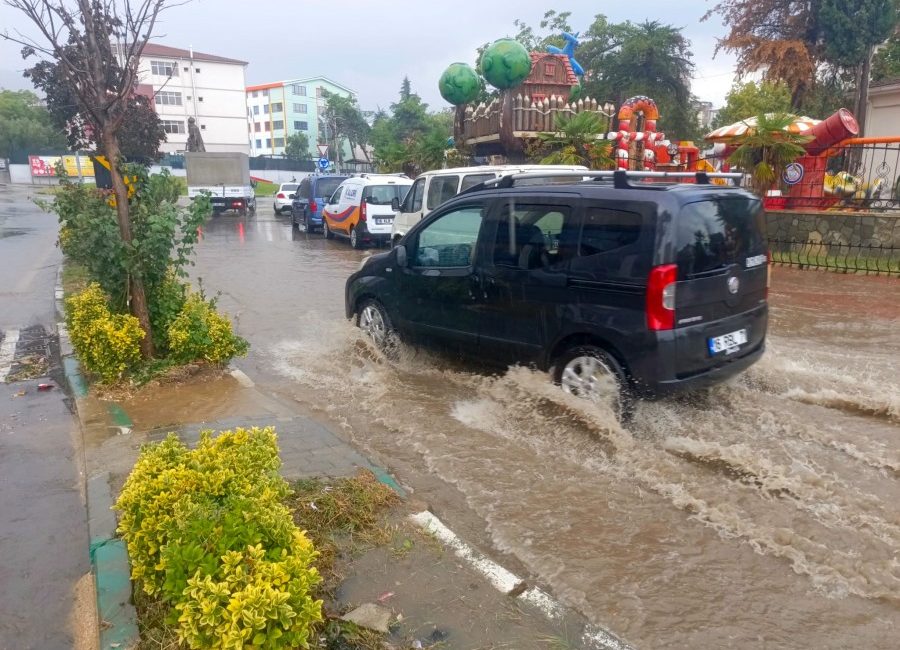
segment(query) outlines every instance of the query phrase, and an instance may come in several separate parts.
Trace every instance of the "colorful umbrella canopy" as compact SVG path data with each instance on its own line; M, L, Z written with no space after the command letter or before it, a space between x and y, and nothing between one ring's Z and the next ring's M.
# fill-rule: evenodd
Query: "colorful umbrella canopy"
M735 138L755 129L757 125L757 117L751 117L739 122L716 129L705 136L705 140L713 142L728 142ZM805 116L794 116L793 121L785 130L791 133L800 134L804 134L822 121Z

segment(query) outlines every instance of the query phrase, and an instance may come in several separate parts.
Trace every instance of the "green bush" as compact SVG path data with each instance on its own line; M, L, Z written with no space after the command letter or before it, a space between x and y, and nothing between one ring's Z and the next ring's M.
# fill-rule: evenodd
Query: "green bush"
M213 437L209 431L203 432L196 448L190 451L173 434L161 443L145 446L114 507L121 512L118 530L127 544L132 567L132 577L141 589L171 605L171 622L176 623L180 639L191 648L286 648L307 647L312 626L321 620L321 603L310 595L321 579L312 563L317 554L308 538L297 528L284 502L290 490L278 473L280 463L274 429L234 429Z
M181 312L184 307L188 291L187 285L178 278L174 269L170 269L163 280L157 286L153 287L148 295L148 302L150 319L157 356L164 357L169 353L168 329Z
M136 367L141 362L140 343L145 334L135 317L122 314L113 314L108 307L107 298L99 284L91 283L86 289L66 300L66 323L74 350L87 371L98 376L104 383L111 383L121 378L125 372Z
M249 346L244 339L234 334L230 321L216 311L215 300L206 300L202 294L192 293L187 297L181 311L168 328L168 343L172 359L180 363L185 363L195 360L203 360L213 363L226 363L234 357L245 354Z

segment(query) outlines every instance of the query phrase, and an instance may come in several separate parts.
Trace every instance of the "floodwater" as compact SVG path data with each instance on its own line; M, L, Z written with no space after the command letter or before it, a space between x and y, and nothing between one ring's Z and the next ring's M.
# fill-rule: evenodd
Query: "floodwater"
M405 350L397 362L384 362L343 317L343 282L364 256L345 243L292 231L288 220L262 215L255 219L219 218L206 225L195 271L209 295L221 290L220 302L255 348L241 366L262 385L287 395L345 429L362 446L401 465L419 467L457 489L497 551L514 556L531 575L566 603L637 647L896 648L900 629L900 279L774 269L769 349L761 362L731 382L690 397L642 404L626 428L600 407L562 394L543 374L518 367L499 374L421 351Z

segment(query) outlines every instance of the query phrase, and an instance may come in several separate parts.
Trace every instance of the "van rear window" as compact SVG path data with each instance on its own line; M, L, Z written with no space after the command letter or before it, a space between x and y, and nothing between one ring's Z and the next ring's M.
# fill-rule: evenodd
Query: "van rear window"
M331 177L329 178L320 178L316 184L316 197L323 198L331 197L340 184L347 178L345 177Z
M401 201L405 196L409 188L409 185L391 184L384 185L373 185L365 187L363 191L363 199L372 204L390 205L394 197Z
M765 223L761 204L759 200L747 197L735 197L689 203L683 207L676 221L676 257L681 278L725 268L732 264L746 265L747 258L765 253Z

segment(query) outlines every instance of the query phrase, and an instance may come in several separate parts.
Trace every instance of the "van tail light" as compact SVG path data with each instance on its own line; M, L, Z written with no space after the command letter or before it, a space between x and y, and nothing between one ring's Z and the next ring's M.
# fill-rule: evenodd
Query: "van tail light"
M278 194L277 192L276 198L281 199L282 199L286 198L284 193L280 192Z
M363 222L367 221L367 205L364 199L360 204L360 213L359 220Z
M318 211L318 206L315 200L311 200L309 204L309 208L310 212L315 213Z
M646 315L648 329L652 331L670 330L674 328L675 318L675 297L677 273L677 265L663 265L652 268L648 279L646 302Z

